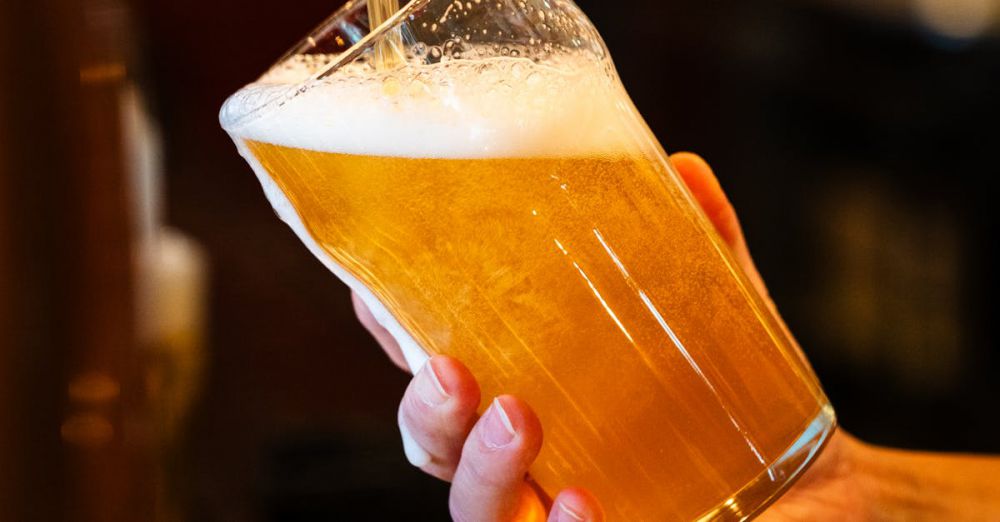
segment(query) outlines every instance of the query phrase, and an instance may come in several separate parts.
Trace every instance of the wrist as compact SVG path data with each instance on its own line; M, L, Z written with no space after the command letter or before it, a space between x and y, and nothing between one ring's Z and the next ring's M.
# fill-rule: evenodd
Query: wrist
M941 520L984 520L1000 514L1000 459L988 457L940 454L889 449L863 443L845 434L844 453L854 486L864 505L862 512L871 520L902 521Z

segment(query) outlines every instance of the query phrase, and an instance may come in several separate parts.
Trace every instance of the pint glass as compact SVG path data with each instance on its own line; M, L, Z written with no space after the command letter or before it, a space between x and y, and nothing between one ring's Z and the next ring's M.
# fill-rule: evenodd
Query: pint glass
M601 500L611 520L743 520L766 506L807 467L834 429L834 415L809 365L775 313L755 289L675 172L621 85L604 44L586 17L569 0L413 0L379 26L372 27L364 0L348 3L257 80L231 97L222 109L221 122L256 173L272 205L318 259L359 294L402 345L412 366L430 354L448 354L464 362L479 380L485 400L502 393L515 394L535 407L546 437L530 475L548 493L571 485L587 488Z

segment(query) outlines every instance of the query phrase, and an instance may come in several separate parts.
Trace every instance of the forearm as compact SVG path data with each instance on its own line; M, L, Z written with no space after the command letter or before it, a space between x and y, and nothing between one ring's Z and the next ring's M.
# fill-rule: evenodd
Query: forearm
M854 443L852 462L861 494L867 498L873 517L878 520L1000 520L1000 457L938 454L894 450Z

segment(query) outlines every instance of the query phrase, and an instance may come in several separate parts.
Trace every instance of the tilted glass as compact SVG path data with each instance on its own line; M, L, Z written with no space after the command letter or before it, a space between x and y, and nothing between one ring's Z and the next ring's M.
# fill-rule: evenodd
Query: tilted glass
M778 317L752 285L672 167L623 88L598 32L572 2L560 0L480 1L414 0L372 30L365 1L346 4L255 82L231 97L222 110L221 121L260 179L270 202L310 250L364 299L416 366L429 354L447 354L462 360L479 379L485 401L503 392L517 395L535 407L545 430L545 445L530 474L550 494L570 485L588 488L603 502L611 520L740 520L762 509L801 473L834 429L833 413L809 365Z

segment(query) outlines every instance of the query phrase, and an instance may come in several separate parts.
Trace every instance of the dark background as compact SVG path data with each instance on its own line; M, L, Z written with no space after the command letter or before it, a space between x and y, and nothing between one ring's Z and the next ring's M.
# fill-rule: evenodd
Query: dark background
M871 443L938 451L999 452L1000 356L995 324L997 245L994 179L1000 172L993 158L1000 150L1000 41L995 20L982 34L949 35L902 1L871 2L784 0L633 0L626 2L579 0L609 45L622 79L642 114L668 151L692 150L708 159L740 214L755 260L783 314L812 361L846 430ZM315 260L270 210L257 182L216 121L224 98L258 75L341 3L336 1L145 0L132 3L145 70L140 76L164 139L166 221L197 239L210 261L208 369L180 451L170 455L171 486L187 519L198 521L446 519L447 486L423 476L404 462L395 422L396 405L409 378L392 366L354 319L346 289ZM922 0L912 5L944 5L951 0Z
M741 216L754 257L788 323L811 358L845 429L872 443L930 450L1000 452L997 375L1000 370L993 307L996 263L995 156L1000 148L1000 42L991 36L963 41L940 36L905 12L870 13L805 2L770 0L582 2L581 6L598 27L639 110L668 150L694 150L710 160ZM394 410L408 378L390 365L354 320L345 288L319 265L269 209L253 176L216 123L216 111L226 96L257 75L336 6L336 2L300 1L290 8L267 2L152 0L145 7L152 83L166 141L170 222L195 235L212 254L212 370L191 431L193 513L206 520L311 518L320 515L379 520L402 514L446 517L446 487L407 468L397 439Z

